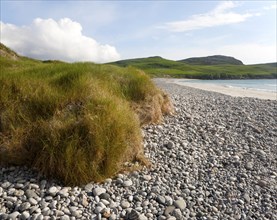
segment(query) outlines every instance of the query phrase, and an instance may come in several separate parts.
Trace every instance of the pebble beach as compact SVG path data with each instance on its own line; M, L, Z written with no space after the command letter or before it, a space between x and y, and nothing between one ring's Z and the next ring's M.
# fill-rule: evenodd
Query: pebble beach
M154 83L169 94L174 104L176 113L171 116L166 116L163 123L156 125L149 125L143 128L145 154L151 163L152 167L126 174L118 174L114 179L108 179L103 183L91 183L78 187L67 187L54 180L46 179L35 172L25 167L16 167L0 168L0 219L31 219L35 220L52 219L70 220L81 219L114 220L118 219L135 220L152 220L219 219L233 220L246 219L266 219L273 220L277 219L277 100L272 100L231 96L169 83L164 79L156 79Z

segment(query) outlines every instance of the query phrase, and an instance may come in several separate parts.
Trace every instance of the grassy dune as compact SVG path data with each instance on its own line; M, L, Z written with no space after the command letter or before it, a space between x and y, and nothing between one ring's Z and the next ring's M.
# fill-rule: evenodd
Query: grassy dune
M107 65L99 65L88 63L77 63L71 64L59 62L42 62L20 57L16 59L1 55L0 60L1 69L0 76L0 165L25 165L35 168L45 175L57 178L67 184L80 184L92 181L100 181L115 174L121 170L127 169L124 164L137 162L144 163L142 140L140 126L147 123L157 122L162 119L162 115L170 112L172 107L167 96L155 87L149 77L141 71L133 68L123 68Z
M186 78L209 79L232 79L255 78L276 78L277 74L276 63L267 64L247 65L203 65L191 64L185 63L181 61L175 61L164 59L160 57L151 57L147 58L143 58L126 60L118 61L111 64L117 65L123 67L132 66L143 70L151 76L158 77L167 77Z

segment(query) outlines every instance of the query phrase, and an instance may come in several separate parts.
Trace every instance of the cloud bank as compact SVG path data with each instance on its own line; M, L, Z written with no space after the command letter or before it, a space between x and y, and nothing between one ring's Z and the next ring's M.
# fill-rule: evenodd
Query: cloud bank
M187 20L186 20L171 22L166 23L163 27L164 28L170 31L175 32L183 32L200 29L211 27L224 25L243 22L244 21L248 18L253 16L257 16L259 14L253 14L249 13L241 14L229 11L231 9L236 7L235 3L230 1L226 1L221 3L213 10L207 13L194 15Z
M52 59L67 61L71 62L78 61L91 61L99 63L108 62L120 59L120 56L115 47L108 45L102 45L92 38L82 35L82 26L77 22L75 22L68 18L64 18L57 21L50 19L44 19L36 18L31 25L21 27L11 24L6 24L0 21L1 29L1 42L22 55L43 60Z

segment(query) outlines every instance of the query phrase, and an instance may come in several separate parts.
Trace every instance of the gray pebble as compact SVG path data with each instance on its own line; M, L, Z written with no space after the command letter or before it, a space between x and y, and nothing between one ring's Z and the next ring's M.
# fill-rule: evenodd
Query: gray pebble
M130 207L130 203L127 201L122 201L121 203L121 207L124 209L129 208Z
M20 215L20 219L25 220L27 220L30 216L29 212L25 211Z
M158 203L163 204L165 204L166 200L165 197L161 196L158 196L156 199Z
M173 203L175 207L180 209L181 210L185 209L186 207L186 202L182 199L180 199L173 202Z
M125 187L129 187L133 185L131 184L133 184L131 180L127 180L123 182L123 186Z
M14 212L10 214L9 213L9 218L11 218L13 220L17 218L20 214L20 213L16 211Z
M102 193L106 193L106 189L105 188L97 187L98 188L94 188L93 191L92 190L94 196L98 196L102 194Z
M55 196L57 194L58 190L55 186L53 186L49 188L48 192L50 196Z

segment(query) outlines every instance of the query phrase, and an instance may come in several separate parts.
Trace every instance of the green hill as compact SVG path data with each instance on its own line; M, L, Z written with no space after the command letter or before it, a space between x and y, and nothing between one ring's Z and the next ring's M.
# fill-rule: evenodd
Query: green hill
M21 57L1 44L0 63L1 68L0 81L0 165L26 165L36 169L44 175L57 178L67 184L81 184L93 181L100 181L115 174L121 170L136 169L136 164L143 164L147 162L144 157L141 130L141 125L162 120L162 115L170 112L172 107L168 97L153 84L149 77L141 71L131 67L123 68L110 65L100 65L89 63L75 63L71 64L55 61L49 61L45 62Z
M179 62L188 63L186 64L201 65L243 65L242 61L241 61L229 56L215 55L213 56L201 57L197 57L185 59L183 60L179 60Z
M267 64L245 65L221 64L214 65L192 64L187 63L179 61L175 61L166 59L157 56L155 57L142 58L123 60L111 63L111 64L123 67L131 66L142 69L152 77L171 77L184 78L207 79L235 79L258 78L276 78L277 74L276 63Z

